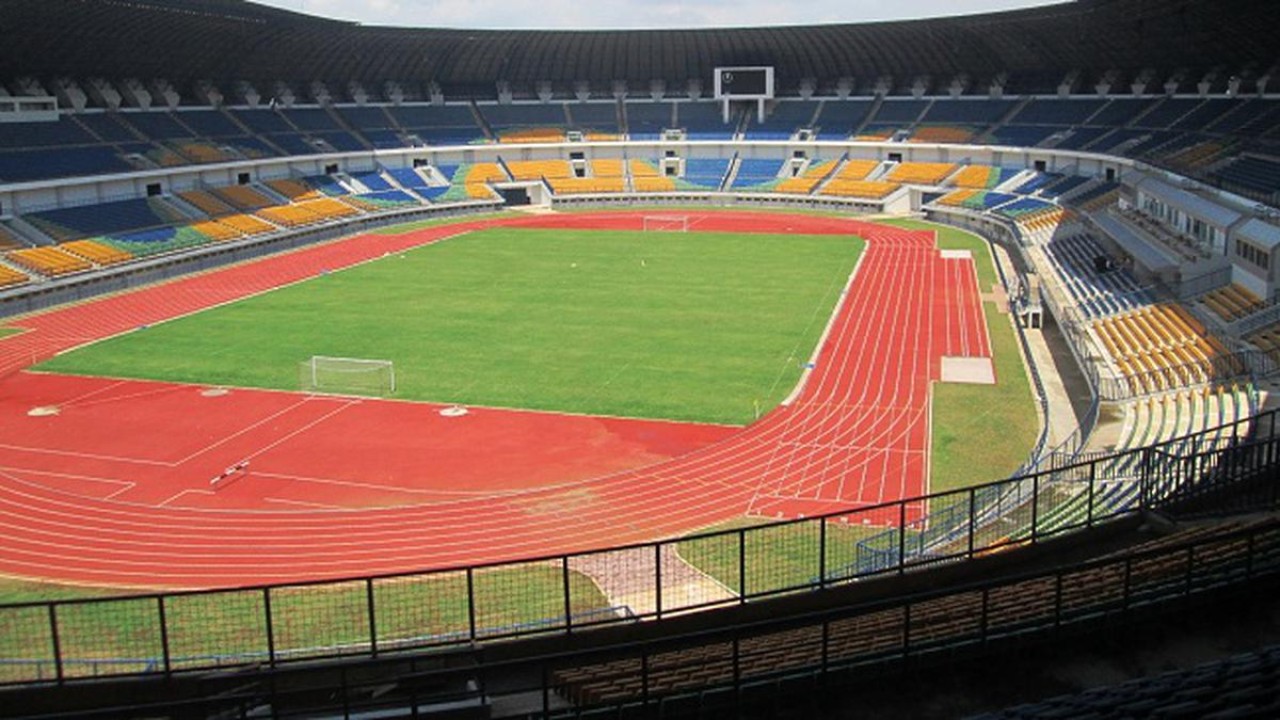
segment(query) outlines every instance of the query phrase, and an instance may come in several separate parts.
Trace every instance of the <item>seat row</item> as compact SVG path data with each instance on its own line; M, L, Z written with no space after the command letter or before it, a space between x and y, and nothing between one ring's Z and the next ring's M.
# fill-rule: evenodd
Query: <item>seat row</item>
M1232 322L1260 309L1265 306L1264 301L1247 288L1237 283L1230 283L1222 287L1212 290L1200 297L1200 301L1225 322Z
M710 640L687 647L585 664L572 664L553 671L553 683L562 697L578 706L627 703L658 696L697 691L731 682L811 670L821 666L899 656L905 647L916 651L1053 628L1057 617L1094 614L1118 607L1129 596L1179 586L1188 570L1187 554L1170 547L1179 542L1199 542L1192 569L1199 574L1225 572L1248 559L1250 550L1266 547L1272 554L1280 552L1280 524L1273 517L1247 524L1221 523L1137 545L1126 552L1094 564L1062 571L1060 575L1011 581L985 590L965 590L922 601L798 628L747 635L734 641ZM1246 527L1266 537L1253 543L1227 535Z

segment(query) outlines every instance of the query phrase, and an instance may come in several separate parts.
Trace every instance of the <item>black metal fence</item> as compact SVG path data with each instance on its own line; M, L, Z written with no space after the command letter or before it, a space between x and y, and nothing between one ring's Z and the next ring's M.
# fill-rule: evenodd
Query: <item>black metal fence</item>
M299 660L343 656L375 656L408 648L441 648L500 638L571 632L587 627L649 619L788 593L811 591L846 581L964 559L1064 533L1268 473L1280 466L1280 438L1275 411L1173 441L968 489L817 517L588 552L439 571L199 592L180 592L0 605L0 684L68 681L99 676L161 674L239 665L277 666ZM605 599L593 577L627 578L629 583Z

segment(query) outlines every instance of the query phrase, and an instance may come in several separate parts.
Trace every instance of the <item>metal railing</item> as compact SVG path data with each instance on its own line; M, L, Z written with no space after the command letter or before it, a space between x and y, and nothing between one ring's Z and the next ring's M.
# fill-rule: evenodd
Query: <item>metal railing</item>
M446 570L211 591L176 592L0 605L0 684L66 681L108 675L163 674L247 664L273 667L304 659L379 655L410 648L439 648L649 619L791 593L808 592L847 581L965 559L1055 536L1233 483L1280 466L1280 438L1274 411L1174 441L963 490L815 517L586 552ZM594 567L636 581L623 607L604 598L586 574ZM893 526L892 542L869 548L859 545L875 527ZM689 583L690 564L715 582Z

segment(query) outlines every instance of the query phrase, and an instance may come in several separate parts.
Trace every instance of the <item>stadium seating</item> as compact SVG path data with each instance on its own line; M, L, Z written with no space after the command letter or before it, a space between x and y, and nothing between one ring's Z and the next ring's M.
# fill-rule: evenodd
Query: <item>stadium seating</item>
M1133 311L1149 304L1153 299L1126 270L1120 269L1100 274L1093 267L1094 258L1107 255L1093 238L1085 233L1053 240L1042 246L1049 269L1075 305L1087 319L1096 319Z
M606 140L619 139L622 135L619 121L617 103L611 101L604 103L577 103L564 106L570 118L570 128L583 133L586 140Z
M632 140L650 140L657 139L665 129L676 127L674 120L674 103L664 102L630 101L624 104L627 119L628 134Z
M465 145L483 141L487 138L482 128L478 125L469 105L444 105L442 106L408 106L388 107L387 111L397 123L409 133L415 135L428 144L433 145Z
M62 241L169 225L187 218L160 198L144 198L103 203L92 205L63 208L30 213L25 216L28 221L55 240Z
M1001 168L979 165L968 165L961 169L952 179L952 184L961 188L992 189L1000 185L1016 175L1017 171Z
M4 132L0 134L0 149L17 149L98 144L98 140L85 130L83 126L72 121L69 116L64 116L55 122L24 122L5 123Z
M974 642L975 638L1023 635L1040 629L1056 631L1055 617L1087 615L1128 602L1128 593L1178 582L1186 573L1186 553L1178 549L1176 543L1207 542L1247 528L1273 532L1273 517L1249 522L1220 522L1182 529L1102 558L1097 564L1068 573L1060 582L1051 575L1003 581L981 592L959 590L903 607L864 611L820 625L801 625L792 629L759 631L727 641L706 640L685 646L647 652L643 658L634 653L589 663L570 661L553 672L553 686L566 700L579 706L617 705L678 692L694 692L740 680L794 674L826 665L888 656L898 651L909 634L914 646L940 648ZM1224 568L1235 568L1247 558L1248 548L1244 542L1223 543L1201 554L1203 561ZM1062 712L1048 717L1104 717Z
M1236 654L1227 659L1207 662L1185 670L1175 670L1114 685L1094 687L1079 693L1058 695L1038 702L1016 705L1000 711L973 716L968 720L1049 720L1073 717L1083 718L1138 717L1163 718L1209 718L1216 720L1280 717L1280 697L1276 690L1276 679L1280 674L1280 646L1271 646L1258 651Z
M856 198L878 200L886 197L902 187L897 183L884 181L854 180L835 178L827 182L819 191L819 194L837 197Z
M123 173L136 169L123 159L114 148L101 146L91 146L71 149L64 148L36 150L21 150L0 153L0 181L11 182L21 182L80 176Z
M390 183L378 172L366 172L364 173L355 173L351 175L351 179L371 191L377 192L382 191L388 191L394 189Z
M129 261L134 257L128 252L91 240L78 240L60 244L58 249L89 261L99 266L107 266Z
M743 159L738 162L738 167L731 185L732 189L768 190L778 183L783 162L779 160L763 159Z
M835 167L835 163L831 161L812 161L804 172L799 176L785 179L779 182L774 188L775 193L810 195Z
M25 284L30 281L30 277L26 274L0 262L0 288L7 288Z
M416 169L410 168L398 168L388 170L388 174L402 187L412 190L426 189L430 186L427 180L421 176Z
M663 176L656 163L637 159L629 159L627 165L628 171L632 178L632 184L635 192L669 192L676 190L676 184L673 178Z
M864 100L829 100L824 102L816 123L819 129L818 138L824 140L838 140L848 138L865 120L873 106L873 102Z
M62 251L55 247L37 247L35 248L25 248L11 251L5 256L8 260L30 270L49 277L55 277L88 270L93 267L89 261Z
M2 223L0 223L0 250L6 250L25 246L26 244L17 234Z
M730 159L687 158L684 162L684 173L681 178L684 184L694 189L719 189L730 167Z
M939 185L956 170L956 166L948 163L903 162L893 167L885 177L888 181L906 184L931 185Z
M549 178L548 181L555 194L584 194L607 193L620 193L626 190L625 178L620 176L613 177L577 177Z
M291 179L268 180L264 184L276 193L285 197L294 202L302 200L317 199L325 195L303 181Z
M733 118L728 125L723 120L721 107L718 102L698 101L677 103L677 126L685 130L687 138L691 140L730 140L734 135L735 126Z
M1242 189L1265 196L1273 196L1280 187L1280 162L1254 156L1244 156L1214 173L1215 177L1228 186Z
M1223 374L1235 376L1244 370L1218 341L1206 335L1203 327L1179 305L1157 304L1096 321L1093 326L1094 331L1122 376L1128 379L1132 391L1136 393L1153 393L1212 382Z
M514 105L490 105L478 106L481 114L495 133L500 143L552 143L565 141L568 120L563 103L534 103Z
M908 142L929 143L940 143L963 144L972 143L980 133L979 129L959 126L921 126L913 130L908 138Z
M749 115L749 123L744 136L748 139L771 140L786 140L791 138L799 128L809 127L819 107L816 101L778 101L763 123L757 122L755 114Z
M513 179L519 181L527 181L547 179L571 178L574 174L569 162L562 160L540 160L538 161L509 161L505 163Z
M238 185L211 189L212 194L216 196L225 203L236 209L249 212L275 205L275 201L251 187L246 185Z
M1264 301L1247 288L1236 283L1231 283L1211 291L1198 298L1202 303L1225 322L1231 322L1241 318L1265 306Z
M403 191L394 189L344 197L345 202L369 212L374 212L419 206L421 202Z

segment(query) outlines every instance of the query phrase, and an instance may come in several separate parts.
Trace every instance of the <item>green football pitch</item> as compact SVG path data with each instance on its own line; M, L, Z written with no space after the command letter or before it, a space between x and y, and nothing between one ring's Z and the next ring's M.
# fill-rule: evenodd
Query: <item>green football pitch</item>
M497 228L465 235L117 337L57 357L37 369L68 373L292 390L300 388L300 364L315 355L391 360L396 368L396 398L488 406L738 424L777 404L790 392L818 340L864 244L852 236L829 236L654 233Z

